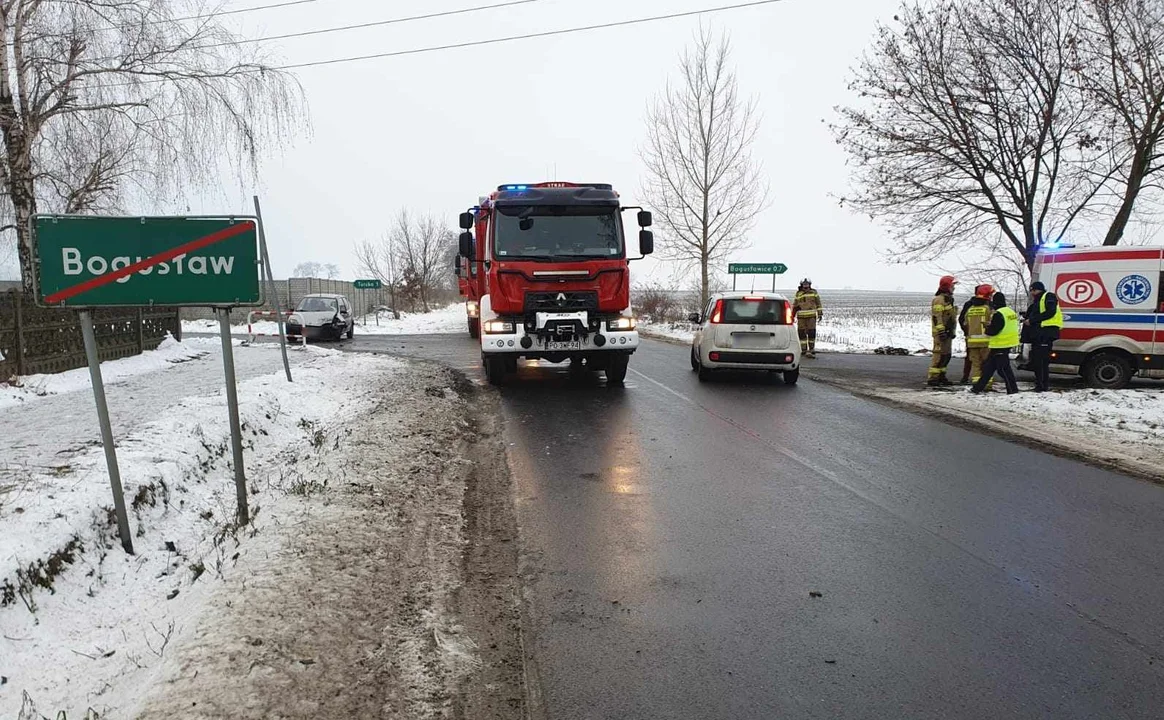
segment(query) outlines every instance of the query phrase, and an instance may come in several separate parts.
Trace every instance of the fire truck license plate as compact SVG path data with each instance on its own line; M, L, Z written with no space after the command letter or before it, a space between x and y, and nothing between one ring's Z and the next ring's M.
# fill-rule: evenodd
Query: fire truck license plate
M579 341L570 341L560 342L548 341L546 344L546 351L561 351L582 350L582 343Z

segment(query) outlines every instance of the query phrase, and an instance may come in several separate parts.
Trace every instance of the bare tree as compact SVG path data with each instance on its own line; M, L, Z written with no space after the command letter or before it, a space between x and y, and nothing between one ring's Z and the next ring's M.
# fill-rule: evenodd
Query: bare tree
M736 76L730 65L730 43L726 35L716 38L703 28L680 57L680 84L668 86L647 110L647 143L640 153L649 173L642 192L657 216L662 230L661 255L699 271L702 302L708 297L713 265L750 244L746 235L767 203L767 185L761 178L761 168L752 158L752 148L760 125L755 101L740 97Z
M305 261L296 265L293 271L294 277L315 278L322 276L324 266L320 263L315 261Z
M1074 46L1077 52L1076 68L1079 81L1088 98L1110 121L1110 145L1119 164L1118 184L1112 189L1119 203L1104 239L1104 246L1117 245L1123 237L1143 190L1159 190L1153 179L1164 167L1164 18L1164 5L1157 0L1086 0L1086 22L1080 33L1080 42Z
M362 241L355 249L358 268L361 272L378 279L392 290L394 308L397 293L415 309L429 310L431 301L440 290L448 288L450 248L457 243L457 233L443 225L436 216L429 214L416 217L406 208L397 213L391 229L378 241Z
M366 277L380 280L383 287L388 289L394 318L399 319L399 307L397 303L398 278L395 272L395 260L396 254L391 234L386 233L378 241L364 240L359 242L355 247L357 271Z
M30 218L40 210L56 212L94 212L121 208L128 198L157 202L171 200L190 188L212 186L227 170L240 177L255 170L260 150L269 139L285 137L297 128L304 106L299 86L290 75L272 68L258 45L235 37L214 19L200 0L0 0L0 34L7 46L0 56L0 135L4 154L0 177L4 192L0 207L7 229L15 231L25 288L32 286Z
M1101 142L1095 116L1071 82L1079 3L1073 0L944 0L924 5L911 1L900 10L898 29L881 25L873 49L860 63L850 87L859 97L859 105L841 109L842 123L834 129L855 170L856 194L844 200L872 217L887 219L896 234L896 256L904 260L932 259L970 244L990 244L999 232L1028 265L1041 242L1061 239L1075 221L1090 210L1116 170Z

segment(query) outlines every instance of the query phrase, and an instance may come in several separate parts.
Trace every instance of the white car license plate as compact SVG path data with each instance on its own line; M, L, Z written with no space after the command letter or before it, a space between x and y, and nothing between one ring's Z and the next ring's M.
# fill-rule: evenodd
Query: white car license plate
M570 341L560 342L548 341L546 344L546 351L561 351L582 350L582 343L579 341Z

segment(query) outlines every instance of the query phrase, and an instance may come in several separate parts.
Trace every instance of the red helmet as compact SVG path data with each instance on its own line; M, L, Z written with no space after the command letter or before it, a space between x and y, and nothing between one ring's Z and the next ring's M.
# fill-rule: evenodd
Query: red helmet
M957 282L956 278L951 275L947 275L940 278L939 285L939 290L941 291L952 292Z
M975 287L975 296L981 298L988 299L992 299L994 292L993 286L989 284L981 284Z

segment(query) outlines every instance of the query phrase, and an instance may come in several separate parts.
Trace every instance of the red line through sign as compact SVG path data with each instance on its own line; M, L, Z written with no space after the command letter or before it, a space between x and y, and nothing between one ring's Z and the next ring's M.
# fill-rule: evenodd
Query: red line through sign
M106 285L145 269L161 264L181 255L187 254L249 231L255 230L255 223L251 221L241 221L231 226L140 261L111 272L106 273L74 286L65 289L45 297L44 301L49 304L55 304L80 294Z

